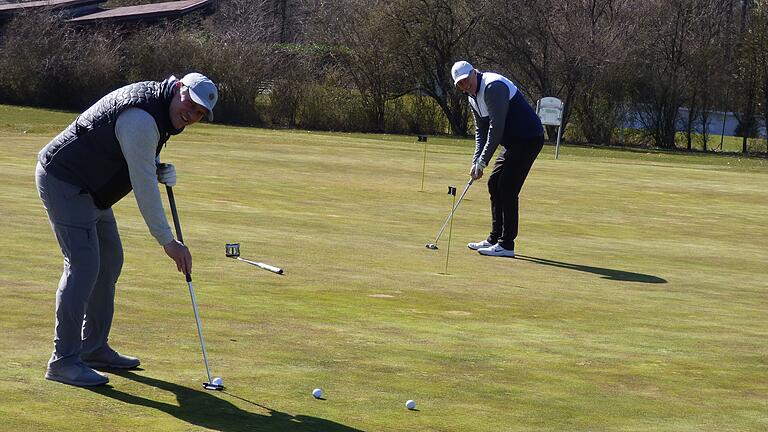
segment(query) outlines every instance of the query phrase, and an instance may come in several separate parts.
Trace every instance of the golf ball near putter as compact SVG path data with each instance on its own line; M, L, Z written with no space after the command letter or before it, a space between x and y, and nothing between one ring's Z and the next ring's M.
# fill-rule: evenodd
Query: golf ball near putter
M221 386L223 385L223 381L222 378L218 377L216 377L212 380L211 384L212 384L216 386Z
M319 388L317 388L312 391L313 398L319 399L323 397L323 390Z
M414 400L407 400L405 404L405 405L408 410L412 410L416 409L416 404Z

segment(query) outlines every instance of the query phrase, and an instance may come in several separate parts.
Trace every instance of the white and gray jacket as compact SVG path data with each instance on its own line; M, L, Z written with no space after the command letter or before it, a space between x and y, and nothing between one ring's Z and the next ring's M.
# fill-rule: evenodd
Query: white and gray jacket
M500 144L506 147L514 144L516 138L526 138L540 136L544 133L541 121L512 81L499 74L486 72L477 74L478 84L478 90L475 97L469 96L469 103L472 109L476 128L475 133L476 146L472 163L479 163L483 167L487 166L496 150Z

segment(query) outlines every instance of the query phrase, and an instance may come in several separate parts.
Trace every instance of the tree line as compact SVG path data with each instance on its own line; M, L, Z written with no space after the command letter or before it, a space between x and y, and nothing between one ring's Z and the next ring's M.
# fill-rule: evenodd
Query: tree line
M322 130L466 135L473 132L467 98L454 88L449 69L458 58L468 60L481 70L491 70L509 76L532 103L549 95L564 100L568 140L600 145L631 144L668 148L711 149L714 145L708 132L714 112L733 112L738 121L737 134L743 137L742 152L768 152L765 140L753 149L761 124L768 124L768 0L334 0L229 0L217 2L213 12L147 24L82 26L68 24L60 12L50 10L22 13L0 25L0 102L77 110L81 110L112 89L131 81L154 79L195 70L206 73L222 88L216 122ZM624 130L630 115L638 127ZM681 117L683 106L689 114Z

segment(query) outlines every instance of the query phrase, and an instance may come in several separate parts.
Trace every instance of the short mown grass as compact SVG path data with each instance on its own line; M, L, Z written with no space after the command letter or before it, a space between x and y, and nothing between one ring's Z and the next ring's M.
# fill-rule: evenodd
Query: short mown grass
M485 237L490 224L485 182L473 186L458 211L452 229L448 274L444 274L449 240L446 230L438 251L426 250L452 205L445 186L466 184L472 140L429 138L424 191L421 187L423 144L408 136L318 133L197 125L171 140L161 157L177 166L180 181L175 189L185 239L194 256L194 283L213 374L224 378L225 393L205 392L200 385L206 377L186 283L149 234L131 194L115 207L127 259L119 285L111 344L142 359L142 370L112 375L110 386L90 391L47 381L42 378L52 344L55 292L61 269L61 257L34 187L35 154L76 114L4 106L0 108L0 328L0 416L4 430L321 431L760 431L768 430L768 222L768 165L764 159L564 147L558 161L547 145L533 168L521 197L521 233L517 245L519 259L488 258L466 249L465 244ZM284 267L286 276L277 276L223 256L226 242L240 242L243 257ZM315 386L326 390L327 400L314 400L310 393ZM419 412L404 409L406 399L417 400Z

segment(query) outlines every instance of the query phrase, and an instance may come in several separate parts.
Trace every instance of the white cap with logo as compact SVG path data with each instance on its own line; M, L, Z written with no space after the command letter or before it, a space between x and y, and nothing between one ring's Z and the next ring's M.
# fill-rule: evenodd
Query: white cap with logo
M471 64L465 61L458 61L454 63L451 71L455 86L458 82L468 77L474 68Z
M199 73L189 73L181 79L182 84L188 88L191 97L193 101L207 109L208 113L208 120L213 121L213 109L218 99L218 91L214 83L207 77Z

